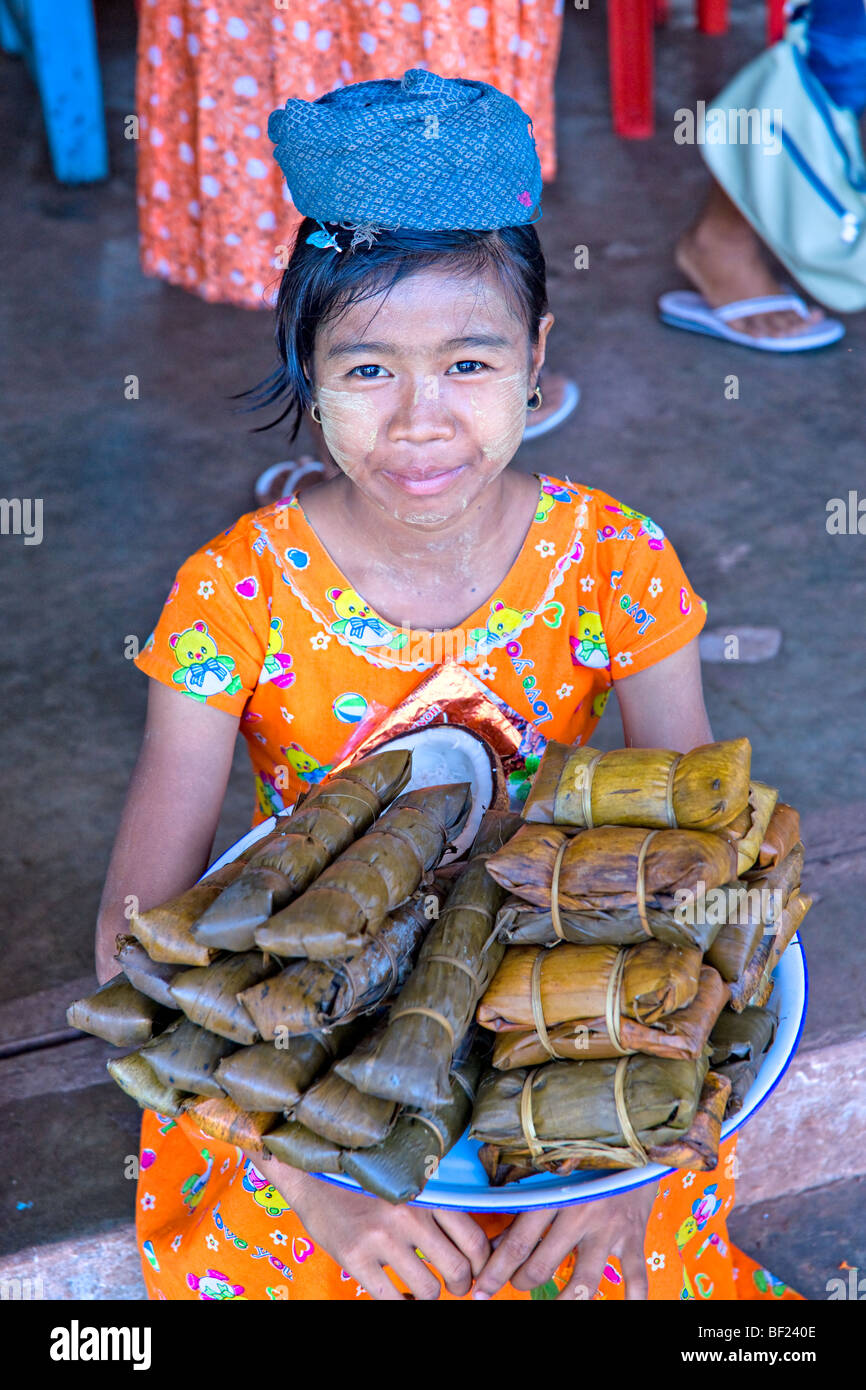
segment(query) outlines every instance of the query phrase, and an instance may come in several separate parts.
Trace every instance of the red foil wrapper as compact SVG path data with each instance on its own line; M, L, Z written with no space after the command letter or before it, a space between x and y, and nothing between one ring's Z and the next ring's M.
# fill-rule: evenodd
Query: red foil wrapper
M455 663L446 663L424 678L410 695L394 709L386 712L370 731L365 732L346 757L334 767L333 773L370 754L387 742L434 725L459 725L486 744L493 765L496 793L493 805L520 810L546 744L544 736L524 718L513 710L465 668Z

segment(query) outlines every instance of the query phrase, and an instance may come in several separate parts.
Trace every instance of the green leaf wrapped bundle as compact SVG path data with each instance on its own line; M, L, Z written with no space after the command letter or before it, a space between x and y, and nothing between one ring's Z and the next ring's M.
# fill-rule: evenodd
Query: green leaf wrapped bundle
M364 1094L342 1078L332 1068L323 1079L313 1084L304 1094L289 1116L311 1129L316 1134L344 1148L361 1148L380 1143L391 1129L399 1108L395 1103Z
M162 1082L140 1052L136 1051L120 1058L110 1060L107 1064L107 1069L115 1082L144 1109L152 1110L159 1114L177 1118L182 1112L183 1103L187 1098L184 1093Z
M650 830L625 826L603 826L571 834L551 825L525 824L508 843L488 860L488 872L509 892L541 908L552 910L554 921L561 910L636 908L642 921L647 906L673 907L678 892L696 894L701 883L709 889L728 882L736 875L736 848L721 836L703 831L674 829Z
M130 930L142 945L152 960L167 963L207 966L216 953L193 937L190 929L206 909L243 870L243 862L239 859L211 873L183 893L154 908L133 913L130 920Z
M172 996L188 1018L202 1027L242 1045L248 1045L259 1040L258 1030L238 997L239 993L277 971L279 965L264 958L260 952L253 951L229 956L207 967L185 971L178 975L171 987Z
M722 918L724 923L706 954L707 960L730 984L740 979L763 939L766 927L779 920L790 898L799 888L804 859L802 844L798 843L785 859L765 872L746 881L738 880L677 909L678 915L687 916Z
M384 812L371 831L348 847L302 895L255 930L256 945L279 956L334 960L356 955L383 924L386 917L414 893L462 827L472 805L469 783L421 788L405 793Z
M425 1109L448 1103L451 1094L450 1073L452 1060L472 1022L475 1009L504 953L504 947L493 936L495 917L502 900L502 890L486 871L489 855L505 843L520 822L511 812L488 811L484 816L466 868L454 884L439 918L425 938L414 970L392 1006L387 1025L375 1048L361 1055L356 1052L336 1065L339 1074L367 1093Z
M774 1041L778 1020L777 1012L772 1008L750 1006L738 1013L728 1008L722 1011L710 1037L710 1064L714 1071L726 1076L731 1083L731 1093L725 1114L734 1115L741 1109L745 1098L755 1079L765 1056Z
M303 960L293 963L278 975L243 992L240 998L264 1039L276 1037L278 1027L300 1034L334 1026L369 1011L403 984L410 971L420 943L432 924L426 910L439 902L436 895L427 893L414 896L389 916L379 931L356 956L335 966L321 961Z
M187 1020L183 1019L141 1048L141 1055L162 1083L182 1092L216 1098L224 1096L224 1089L215 1078L216 1066L235 1048L233 1043Z
M423 1109L402 1111L388 1136L380 1145L342 1153L342 1170L369 1192L393 1204L404 1203L417 1197L446 1153L454 1146L468 1124L483 1063L483 1052L476 1048L468 1059L454 1066L450 1076L450 1098L444 1105Z
M685 1133L659 1143L648 1144L646 1149L647 1161L667 1167L709 1172L717 1167L722 1123L730 1091L730 1080L712 1071L706 1071L694 1118ZM522 1179L537 1171L526 1157L515 1159L496 1145L484 1144L478 1155L493 1187ZM572 1153L562 1157L547 1158L543 1169L564 1177L583 1168L606 1166L601 1163L590 1163L583 1157Z
M715 970L703 964L700 968L697 992L691 1003L650 1023L620 1015L614 1040L606 1015L563 1022L545 1028L544 1041L537 1030L498 1032L494 1047L492 1065L501 1070L544 1063L551 1058L579 1061L600 1057L615 1057L620 1050L663 1057L699 1059L703 1053L711 1030L729 996L729 990Z
M697 1062L658 1058L637 1054L610 1061L550 1062L538 1068L486 1072L481 1081L469 1136L498 1149L498 1162L546 1169L566 1160L575 1168L643 1167L649 1160L646 1148L684 1137L694 1119L707 1068L706 1055Z
M507 945L553 945L559 940L582 945L605 944L620 946L636 944L647 939L647 930L657 940L673 946L695 947L704 954L720 931L721 922L716 920L680 921L675 911L647 906L645 927L636 907L571 911L560 909L559 918L562 935L558 936L551 910L538 908L516 897L506 899L497 917L497 935Z
M289 1120L269 1132L265 1138L265 1148L267 1153L294 1168L313 1173L338 1173L342 1171L342 1148L318 1135L301 1123Z
M152 961L142 945L132 935L117 935L115 958L131 985L149 998L175 1012L177 1007L168 987L179 972L177 965Z
M730 823L748 804L751 746L745 738L703 745L685 754L659 749L625 748L603 753L590 747L572 747L551 740L547 745L523 811L525 820L580 828L607 825L714 830Z
M98 1037L117 1046L137 1046L147 1041L170 1021L172 1016L153 1000L140 992L122 974L114 977L91 995L73 1002L67 1009L66 1015L69 1026Z
M286 1038L285 1043L261 1042L235 1051L220 1062L215 1074L216 1080L226 1093L242 1108L253 1111L289 1111L308 1087L336 1058L356 1045L367 1026L366 1020L362 1028L357 1023L338 1028L329 1033L318 1032Z
M262 847L253 846L243 870L201 915L192 928L193 938L204 946L247 951L255 945L255 929L304 891L337 855L372 826L374 820L408 782L411 770L411 753L403 748L376 754L344 769L312 792L295 812L278 817L276 830Z

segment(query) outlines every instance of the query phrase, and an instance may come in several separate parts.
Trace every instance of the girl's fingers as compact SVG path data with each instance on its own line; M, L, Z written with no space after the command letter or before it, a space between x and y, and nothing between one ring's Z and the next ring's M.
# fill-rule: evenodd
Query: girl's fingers
M609 1253L610 1236L603 1232L588 1232L575 1249L576 1263L572 1276L566 1288L573 1291L567 1296L574 1298L581 1296L574 1291L583 1285L588 1291L586 1297L591 1298L598 1288ZM558 1297L562 1298L567 1295L565 1289Z
M399 1291L382 1266L377 1262L370 1260L362 1260L355 1267L346 1269L368 1294L378 1301L405 1301L406 1295Z
M617 1248L613 1251L619 1258L624 1279L626 1300L648 1300L648 1277L644 1251L643 1232L637 1232L634 1244L630 1244L627 1250L621 1251Z
M435 1223L447 1235L469 1263L471 1279L478 1276L491 1253L491 1245L481 1226L467 1213L437 1209L432 1214ZM445 1271L437 1262L437 1267L445 1276ZM454 1291L446 1278L446 1284L450 1291Z
M568 1219L560 1221L555 1218L549 1230L526 1261L511 1277L512 1286L522 1291L535 1288L551 1279L565 1258L571 1253L575 1246L576 1237Z
M583 1280L582 1273L575 1267L569 1281L557 1296L557 1300L572 1301L589 1300L593 1292Z
M473 1298L490 1298L508 1282L515 1270L528 1261L544 1231L551 1221L550 1211L526 1212L518 1216L509 1228L496 1249L491 1255L477 1279Z
M395 1241L387 1254L379 1257L403 1280L414 1298L420 1301L435 1301L441 1296L441 1284L436 1276L419 1257L412 1246ZM429 1252L425 1250L424 1254L429 1256ZM398 1293L399 1298L405 1297Z

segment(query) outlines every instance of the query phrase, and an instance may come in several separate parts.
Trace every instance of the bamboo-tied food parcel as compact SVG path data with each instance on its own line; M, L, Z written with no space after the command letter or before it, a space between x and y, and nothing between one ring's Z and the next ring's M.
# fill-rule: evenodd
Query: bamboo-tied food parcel
M273 831L241 852L232 862L209 872L200 882L165 903L133 914L129 928L153 961L201 966L210 964L217 949L248 950L254 946L254 927L308 885L327 863L368 827L410 779L411 755L405 750L384 750L346 769L311 792L296 812L278 815ZM216 906L230 889L230 895L221 906Z
M260 949L285 957L307 957L318 960L331 960L356 955L381 928L389 914L410 897L438 863L444 851L463 826L472 806L469 783L420 788L403 794L383 813L370 831L354 843L317 877L302 895L255 930L255 940Z
M553 741L548 743L524 808L524 820L583 828L605 825L713 830L727 825L745 810L748 804L751 749L748 739L742 738L700 746L685 754L660 749L626 748L603 752L587 746L569 746Z
M536 1068L486 1072L481 1080L469 1137L496 1148L498 1163L527 1165L538 1169L555 1168L565 1160L574 1168L613 1168L645 1166L651 1160L650 1149L685 1136L695 1117L707 1067L706 1055L697 1061L655 1058L639 1054L610 1061L549 1062Z
M241 872L219 895L191 927L192 937L201 945L236 950L251 950L256 929L305 890L342 851L367 830L409 781L412 757L406 749L389 749L347 767L314 790L292 814L278 816L275 833L250 851Z
M414 970L392 1004L385 1029L375 1049L343 1059L336 1067L339 1074L367 1093L412 1105L430 1107L447 1103L451 1092L449 1075L453 1059L469 1029L478 1003L505 949L495 938L495 916L502 899L502 890L486 871L489 855L502 846L520 822L512 812L488 811L484 816L468 862L451 889L444 906L423 943Z

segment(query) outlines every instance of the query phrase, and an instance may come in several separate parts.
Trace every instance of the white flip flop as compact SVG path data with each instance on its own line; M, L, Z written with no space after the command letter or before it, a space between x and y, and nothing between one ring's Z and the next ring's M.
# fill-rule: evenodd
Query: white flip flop
M802 333L780 337L757 337L732 329L729 325L731 320L791 309L805 319L809 317L809 309L801 297L792 293L783 293L732 302L713 310L699 293L691 291L674 291L662 295L657 302L661 321L671 326L721 339L765 352L780 353L800 352L822 348L840 340L846 332L843 323L834 319L824 319Z
M274 483L281 473L286 473L282 496L289 497L294 493L301 479L315 473L325 474L325 465L317 460L311 459L301 463L288 460L273 464L263 471L256 480L254 487L256 505L260 508L271 504L273 500L270 495Z
M523 436L523 443L540 437L561 425L575 410L580 400L580 390L576 383L567 378L561 404L550 416L537 423L533 422L530 414L530 422L526 425Z

